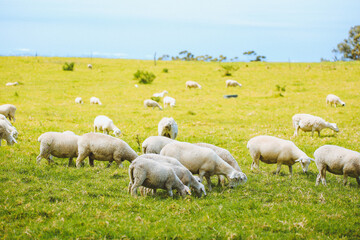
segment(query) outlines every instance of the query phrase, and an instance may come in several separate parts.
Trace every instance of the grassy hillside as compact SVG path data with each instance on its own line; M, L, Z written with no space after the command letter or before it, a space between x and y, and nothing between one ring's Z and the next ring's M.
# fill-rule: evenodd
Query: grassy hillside
M322 239L360 239L360 193L355 179L349 178L350 185L342 186L342 176L327 175L328 186L315 186L317 171L315 164L311 162L309 174L303 174L300 165L295 164L293 178L289 177L288 168L283 166L280 176L273 175L277 166L260 163L260 170L250 171L251 158L246 147L247 141L254 136L265 134L290 139L311 157L316 149L325 144L333 144L356 150L360 150L360 107L360 63L349 62L319 63L235 63L240 69L230 77L222 77L220 63L186 62L159 62L155 67L152 61L99 59L92 59L93 70L86 69L90 59L68 58L0 57L0 104L11 103L17 106L15 126L19 132L18 144L8 147L3 139L0 149L0 239L23 239L52 238L59 239L180 238L217 238ZM55 159L55 164L49 166L45 160L36 166L36 157L39 153L38 137L44 132L70 130L80 135L92 131L93 119L100 114L109 116L123 132L121 138L140 154L138 142L142 143L148 136L157 135L157 125L162 117L172 117L177 121L179 128L178 140L190 142L207 142L226 148L234 155L249 180L246 184L235 189L216 187L203 199L192 197L170 199L164 191L158 191L158 195L134 198L127 193L129 163L125 163L123 169L105 167L105 163L96 161L93 169L87 163L84 168L67 167L67 159ZM291 117L297 113L308 113L319 116L338 125L340 132L335 133L328 129L323 130L321 138L301 132L299 137L292 139L293 131ZM161 110L144 109L143 101L156 93L165 90L176 99L176 108ZM133 74L139 69L153 72L157 76L152 84L134 87ZM325 96L330 93L338 95L346 102L346 107L333 108L325 105ZM242 84L242 88L225 88L225 79L236 79ZM184 88L187 80L197 81L202 86L202 90ZM64 61L75 61L75 68L73 72L62 71ZM89 105L89 99L93 96L99 97L103 104L99 106ZM286 86L283 98L278 96L276 85ZM86 102L82 105L76 105L73 100L79 95ZM224 94L239 94L237 99L223 99ZM23 84L12 87L5 87L5 83L17 81ZM163 73L163 68L169 68L169 73ZM218 182L214 176L213 183Z

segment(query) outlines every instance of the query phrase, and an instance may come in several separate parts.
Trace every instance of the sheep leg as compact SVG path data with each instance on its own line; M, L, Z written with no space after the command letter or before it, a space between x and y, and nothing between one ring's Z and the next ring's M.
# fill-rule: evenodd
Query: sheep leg
M128 188L128 193L130 194L131 193L131 189L133 185L130 181L129 183Z
M136 178L135 176L134 181L134 182L131 188L131 195L133 196L137 196L137 188L143 183L146 178L145 174L140 176L142 178Z
M209 191L212 191L211 180L210 176L205 176L206 180L208 184L208 187Z
M317 187L320 182L321 174L320 173L317 175L315 187L316 185Z
M68 166L69 168L72 164L72 158L73 157L69 158Z
M111 167L113 162L113 160L109 161L108 165L105 167L107 168Z
M259 169L257 168L259 168L259 164L260 154L258 153L254 153L256 154L251 154L251 155L253 159L253 161L251 165L251 170L253 170L255 168Z
M289 167L288 165L289 169L290 176L292 176L292 173L293 169L291 164Z
M225 180L224 176L220 175L218 175L218 186L222 185L220 186L224 187L225 185Z
M347 184L347 180L348 176L345 172L344 175L343 184L346 185Z
M314 129L312 129L312 132L311 137L315 136L314 135Z
M169 190L168 188L168 193L170 197L173 197L173 193L171 187Z
M360 184L360 177L357 177L356 180L358 184L359 186Z
M41 154L39 154L36 159L37 164L40 164L42 158ZM0 142L0 147L1 145L1 140Z
M87 156L88 155L82 154L79 153L79 154L76 161L76 167L79 168L81 167L81 164Z
M296 123L294 125L295 129L293 137L294 136L295 138L298 134L299 125Z
M53 158L50 154L47 158L48 162L48 164L54 163L53 159L51 158Z
M326 185L326 167L323 167L321 170L320 175L321 173L321 177L322 183L325 187Z
M92 167L94 167L94 158L90 156L89 157L89 165Z
M320 131L318 131L318 137L320 137Z
M276 174L277 176L280 172L281 168L281 164L277 164Z

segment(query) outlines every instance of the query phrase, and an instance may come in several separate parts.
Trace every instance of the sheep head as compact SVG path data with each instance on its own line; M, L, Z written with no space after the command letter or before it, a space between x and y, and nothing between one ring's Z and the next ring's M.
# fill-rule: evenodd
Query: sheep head
M311 161L315 161L314 160L308 157L302 157L296 160L295 161L295 162L299 162L301 165L304 173L307 173L309 165L310 165Z
M229 182L230 189L231 188L233 188L240 184L240 183L242 180L242 175L241 173L237 171L233 171L228 178Z

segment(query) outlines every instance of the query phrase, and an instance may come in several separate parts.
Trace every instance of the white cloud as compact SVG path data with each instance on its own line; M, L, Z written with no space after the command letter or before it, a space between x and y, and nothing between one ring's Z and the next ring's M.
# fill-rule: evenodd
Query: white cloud
M111 57L120 58L124 58L128 56L128 54L124 53L116 53L100 52L93 52L92 54L95 56Z
M15 50L18 50L16 51L26 52L30 52L31 50L27 48L20 48Z

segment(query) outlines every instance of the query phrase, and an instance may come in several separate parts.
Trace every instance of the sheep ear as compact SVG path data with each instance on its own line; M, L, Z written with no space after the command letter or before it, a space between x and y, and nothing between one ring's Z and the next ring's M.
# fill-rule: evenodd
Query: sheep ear
M191 195L191 191L189 188L187 189L186 190L189 195Z
M295 160L295 162L300 162L301 160L302 159L299 159Z

